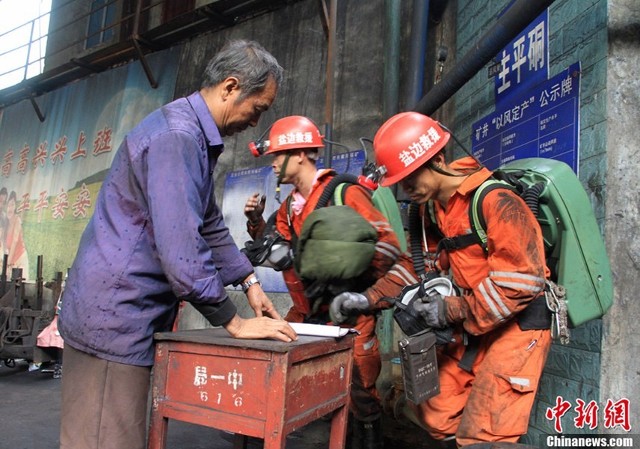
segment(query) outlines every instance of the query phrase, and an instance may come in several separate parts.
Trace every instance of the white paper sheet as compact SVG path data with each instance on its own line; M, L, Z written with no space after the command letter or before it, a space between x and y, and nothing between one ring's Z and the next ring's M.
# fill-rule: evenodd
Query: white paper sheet
M322 325L305 323L289 323L294 330L299 335L315 336L334 337L341 337L350 332L358 332L354 329L344 328L337 326Z

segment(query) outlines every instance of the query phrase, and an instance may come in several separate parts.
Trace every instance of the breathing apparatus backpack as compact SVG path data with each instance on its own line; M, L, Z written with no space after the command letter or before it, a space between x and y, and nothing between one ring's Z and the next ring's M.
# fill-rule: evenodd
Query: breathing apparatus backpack
M328 183L320 197L315 209L305 220L300 235L295 243L294 267L303 281L315 281L328 282L339 280L356 278L367 270L374 255L377 238L377 231L369 222L352 208L344 204L344 196L348 187L355 184L358 188L369 189L360 184L357 176L349 174L338 174ZM400 242L404 244L404 230L398 206L392 193L388 188L379 187L371 193L373 205L387 218L397 235Z
M406 250L406 241L404 227L397 202L390 189L379 187L372 191L363 182L362 178L351 174L338 174L331 179L324 189L314 210L305 220L299 237L290 225L291 241L287 243L275 228L276 210L267 221L264 236L253 241L247 241L241 250L248 258L253 266L265 266L280 271L293 267L305 286L305 296L315 304L318 298L330 299L340 293L359 288L361 283L360 277L369 267L374 254L378 235L376 230L368 221L352 208L344 204L346 190L350 185L355 185L370 192L373 205L386 217L398 238L402 251ZM291 195L287 199L287 208L291 211Z
M565 289L569 327L575 327L593 319L602 317L612 304L613 298L612 274L604 243L587 194L576 175L568 165L560 161L544 158L528 158L511 162L493 172L493 178L486 181L476 189L469 207L469 218L473 233L440 240L439 249L455 250L474 244L479 244L487 251L486 223L482 210L482 200L489 191L498 188L507 188L517 192L536 216L542 230L547 265L551 272L551 280ZM416 233L410 222L410 235Z

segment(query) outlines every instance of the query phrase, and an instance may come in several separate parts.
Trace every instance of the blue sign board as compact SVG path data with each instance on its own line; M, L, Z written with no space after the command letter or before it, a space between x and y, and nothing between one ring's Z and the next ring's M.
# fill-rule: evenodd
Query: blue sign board
M472 153L490 169L495 169L511 160L534 157L544 157L564 161L577 173L579 133L579 117L580 63L577 62L559 74L529 90L525 95L508 104L495 106L497 111L472 124Z
M528 89L540 83L548 78L548 10L546 10L535 19L498 54L497 58L499 67L495 76L495 100L497 105L507 102L512 98L520 96Z
M237 245L242 248L245 242L251 240L246 228L246 218L244 214L244 206L248 198L255 193L265 194L267 198L264 216L265 220L279 208L280 204L275 200L276 178L270 166L248 169L227 173L224 190L224 200L222 209L225 222ZM357 150L344 153L339 153L332 156L332 169L339 173L348 173L360 175L365 162L365 150ZM268 292L287 292L286 286L282 278L282 274L269 268L257 267L256 272L261 280L263 289ZM292 189L291 185L281 185L280 201L284 201ZM320 158L317 163L318 168L324 167L324 158Z

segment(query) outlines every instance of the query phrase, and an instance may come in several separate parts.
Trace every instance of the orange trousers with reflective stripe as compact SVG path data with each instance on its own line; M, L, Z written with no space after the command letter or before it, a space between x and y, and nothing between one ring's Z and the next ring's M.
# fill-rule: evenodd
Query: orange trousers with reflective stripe
M465 349L460 335L456 336L456 342L438 348L438 365L440 384L440 394L415 407L415 411L433 438L440 440L455 434L458 446L494 441L515 442L527 431L529 418L535 395L551 343L550 330L532 330L522 331L514 319L504 326L478 338L479 349L471 371L467 372L458 366Z

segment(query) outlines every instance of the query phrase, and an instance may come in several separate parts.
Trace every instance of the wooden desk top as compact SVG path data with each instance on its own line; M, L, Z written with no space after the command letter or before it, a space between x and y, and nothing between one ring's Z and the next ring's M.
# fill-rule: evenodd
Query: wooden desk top
M208 345L235 347L241 348L262 350L283 353L309 345L313 345L323 342L331 346L335 345L348 348L352 346L354 334L349 334L340 338L307 336L299 335L297 341L288 343L269 339L238 339L233 337L223 328L209 328L205 329L186 330L174 332L165 332L157 333L153 336L157 342L175 342L196 343Z

